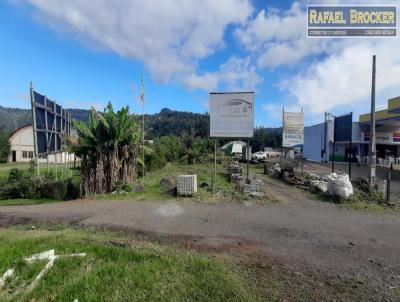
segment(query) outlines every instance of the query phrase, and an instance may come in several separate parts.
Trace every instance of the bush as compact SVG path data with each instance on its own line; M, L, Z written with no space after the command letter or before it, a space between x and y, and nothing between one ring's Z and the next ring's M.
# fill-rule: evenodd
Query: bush
M52 178L47 177L40 179L36 179L30 175L32 175L32 171L24 172L15 168L10 170L9 174L7 179L0 179L0 199L17 199L21 198L34 199L46 198L44 199L67 200L76 199L80 197L80 188L79 183L74 182L71 178L64 181L56 181Z
M63 200L66 195L67 191L67 186L65 182L57 181L40 181L36 188L35 197L33 198L48 198L58 200Z
M5 182L4 179L0 189L0 198L3 199L30 198L32 198L34 190L34 184L31 178L20 170L15 168L10 170L8 178Z

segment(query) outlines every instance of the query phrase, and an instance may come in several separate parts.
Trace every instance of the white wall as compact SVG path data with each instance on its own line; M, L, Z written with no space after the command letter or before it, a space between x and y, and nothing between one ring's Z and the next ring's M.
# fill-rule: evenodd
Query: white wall
M17 152L16 153L16 162L28 162L33 159L34 155L33 125L29 125L20 129L13 133L9 140L10 144L10 153L8 157L8 162L13 162L13 151ZM63 152L57 155L53 154L49 155L49 162L52 163L58 162L59 163L63 162L74 161L74 154ZM39 161L44 163L47 162L47 158L40 158ZM28 156L26 158L22 157L24 152L26 152ZM30 159L29 155L33 156Z

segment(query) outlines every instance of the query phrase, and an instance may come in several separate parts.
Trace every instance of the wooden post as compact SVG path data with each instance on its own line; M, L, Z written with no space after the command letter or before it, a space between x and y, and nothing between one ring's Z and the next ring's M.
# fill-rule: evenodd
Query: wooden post
M40 177L40 173L39 160L38 154L37 135L36 119L35 100L34 96L33 85L31 81L30 83L30 95L31 101L32 117L33 131L34 149L34 153L36 161L37 169L37 176Z

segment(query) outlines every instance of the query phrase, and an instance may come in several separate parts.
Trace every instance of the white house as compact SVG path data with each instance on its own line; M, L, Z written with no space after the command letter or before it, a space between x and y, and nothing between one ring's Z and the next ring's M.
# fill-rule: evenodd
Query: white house
M10 147L10 153L8 158L8 162L28 162L34 158L34 150L33 129L33 125L27 125L14 131L11 135L9 139ZM61 152L63 153L49 155L48 161L51 163L57 162L60 163L70 161L74 161L74 155L66 152ZM47 156L40 156L39 162L47 162Z

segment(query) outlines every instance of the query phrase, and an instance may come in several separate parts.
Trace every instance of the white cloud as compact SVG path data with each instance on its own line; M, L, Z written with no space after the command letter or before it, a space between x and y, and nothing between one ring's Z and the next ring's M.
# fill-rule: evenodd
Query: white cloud
M256 85L262 83L262 78L257 74L255 66L251 64L251 60L250 57L240 58L233 56L220 66L218 71L212 72L207 72L202 75L188 75L183 81L189 89L201 89L211 91L215 90L218 87L228 90L247 91L251 91L255 90Z
M286 88L297 98L299 105L304 106L310 113L318 113L332 109L338 106L354 105L358 102L361 104L369 99L371 92L372 58L373 53L377 55L377 75L376 86L377 94L382 93L389 89L392 90L396 87L400 87L400 58L398 54L400 51L400 41L397 39L377 39L375 40L360 40L353 45L347 46L342 50L335 54L330 55L321 61L312 65L304 72L292 78L285 83Z
M71 32L86 42L115 52L122 56L143 61L157 80L166 81L173 75L192 72L196 69L198 60L203 59L225 45L223 38L226 27L230 24L238 24L244 22L252 12L252 7L248 0L204 0L195 2L183 0L121 0L117 1L101 0L92 1L72 0L26 0L34 7L41 21L46 22L58 29Z
M277 85L287 91L293 101L289 105L296 107L303 107L308 115L315 116L327 110L354 110L360 109L369 101L371 90L371 71L372 55L376 53L378 62L377 87L377 96L387 97L392 92L392 97L399 94L400 80L400 58L398 54L400 50L400 42L399 38L391 39L307 39L307 17L305 4L296 1L288 11L271 10L265 11L263 10L235 31L235 35L243 46L256 61L259 68L273 68L284 65L291 65L293 75L288 76ZM269 112L275 112L277 108L273 104L268 104L263 108ZM343 1L335 1L336 4L343 4ZM368 106L362 110L368 112ZM393 1L385 1L387 5ZM275 119L279 116L273 113ZM363 0L356 3L365 3Z
M326 39L310 39L306 37L307 23L307 14L303 7L299 2L295 2L289 10L282 12L275 9L270 9L269 11L261 10L254 19L249 20L246 24L236 29L235 34L241 44L257 58L258 66L262 68L272 68L286 64L293 64L310 55L315 54L319 54L327 51L330 41Z

